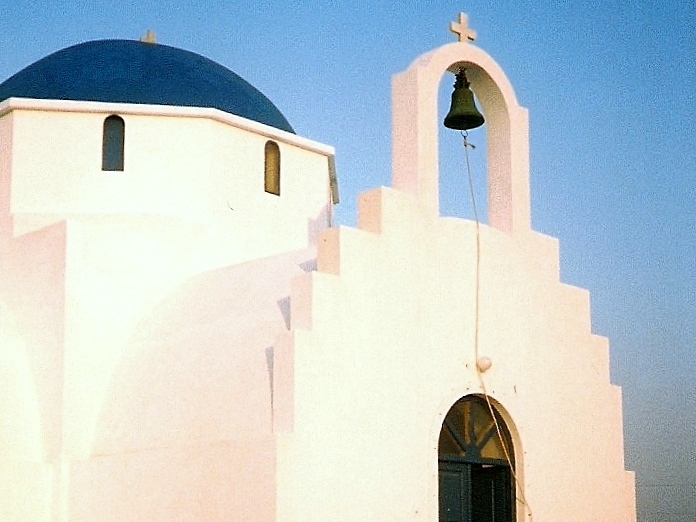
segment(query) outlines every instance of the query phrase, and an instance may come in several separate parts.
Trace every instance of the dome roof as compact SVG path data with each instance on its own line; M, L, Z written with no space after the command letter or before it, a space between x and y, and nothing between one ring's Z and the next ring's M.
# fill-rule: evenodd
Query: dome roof
M56 52L30 65L0 84L0 101L12 97L149 104L214 108L290 132L294 131L284 116L267 97L238 75L219 64L198 54L169 46L129 40L98 40L75 45Z

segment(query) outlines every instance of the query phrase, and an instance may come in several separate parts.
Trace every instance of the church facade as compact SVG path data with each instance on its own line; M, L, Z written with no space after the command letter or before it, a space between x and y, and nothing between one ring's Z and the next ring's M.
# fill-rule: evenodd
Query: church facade
M229 70L193 53L153 43L112 40L82 43L44 58L0 84L0 484L0 519L18 521L404 521L635 521L634 474L624 471L621 390L609 382L608 340L591 332L588 292L559 281L558 241L530 229L527 114L498 64L474 44L463 15L455 26L460 39L420 57L393 79L393 184L360 194L357 227L332 227L331 208L338 199L332 148L299 136L268 98ZM437 87L444 73L465 68L488 125L488 224L438 215Z

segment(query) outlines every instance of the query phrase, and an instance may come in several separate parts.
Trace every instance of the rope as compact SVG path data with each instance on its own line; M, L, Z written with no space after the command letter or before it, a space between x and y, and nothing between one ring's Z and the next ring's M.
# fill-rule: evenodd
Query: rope
M475 223L476 238L475 259L475 281L474 352L476 373L483 392L484 397L495 426L498 437L515 484L520 494L516 499L525 506L530 522L533 520L531 508L525 497L523 484L518 479L499 424L496 413L490 401L483 377L478 365L479 353L479 327L480 305L480 268L481 262L480 223L477 210L470 165L468 149L476 147L468 142L468 132L464 129L461 133L463 140L463 146L465 153L465 161L471 202Z

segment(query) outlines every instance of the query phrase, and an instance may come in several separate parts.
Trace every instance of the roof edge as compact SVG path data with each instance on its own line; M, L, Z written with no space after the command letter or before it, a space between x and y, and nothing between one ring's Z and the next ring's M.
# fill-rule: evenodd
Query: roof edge
M306 138L301 137L297 134L223 111L215 108L121 103L86 101L21 98L11 97L0 102L0 118L15 110L58 112L76 112L109 114L113 113L152 116L199 118L210 119L228 125L255 133L279 141L297 146L303 149L330 157L336 156L334 147Z

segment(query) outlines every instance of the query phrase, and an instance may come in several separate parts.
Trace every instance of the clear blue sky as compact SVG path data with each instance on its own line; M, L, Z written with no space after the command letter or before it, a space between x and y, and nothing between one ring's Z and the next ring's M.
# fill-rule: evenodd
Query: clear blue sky
M82 41L104 38L139 38L149 27L156 32L158 42L198 52L234 70L271 98L301 135L335 146L342 201L336 215L343 224L355 223L355 197L360 190L390 183L390 75L405 69L416 56L453 39L446 27L459 11L466 11L478 35L477 43L503 67L530 117L533 228L561 239L562 280L591 290L594 332L610 337L613 382L623 386L627 467L636 470L639 484L696 484L696 109L696 9L690 0L596 2L594 8L570 1L369 2L305 1L191 1L157 0L140 2L0 0L0 81L47 54ZM444 213L471 216L465 182L454 158L461 153L457 136L442 135L442 205ZM471 139L480 145L472 154L479 202L485 198L483 180L484 132L473 131ZM441 85L441 96L448 96L451 82L448 77Z

